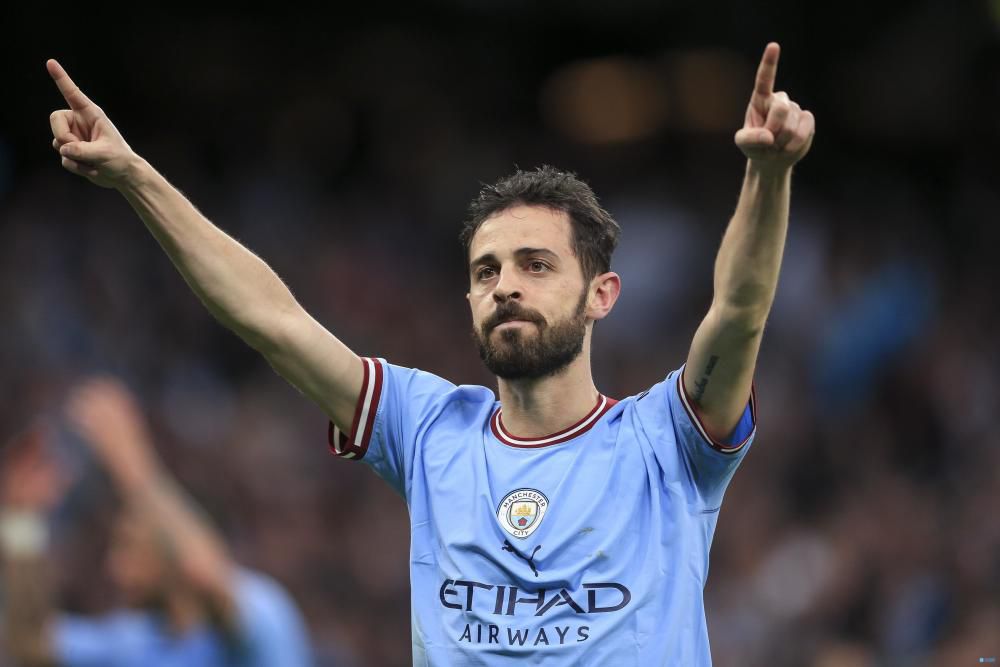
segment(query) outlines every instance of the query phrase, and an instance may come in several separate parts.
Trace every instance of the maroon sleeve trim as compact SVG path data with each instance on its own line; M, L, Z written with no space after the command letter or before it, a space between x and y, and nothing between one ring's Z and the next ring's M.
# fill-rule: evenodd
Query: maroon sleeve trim
M367 451L374 427L374 423L382 392L384 369L382 360L374 358L362 358L364 374L362 386L349 434L345 434L331 421L328 427L328 441L331 452L337 456L350 459L362 459Z
M681 372L677 374L677 390L685 410L696 429L708 445L717 451L726 454L736 454L753 438L757 428L756 407L756 397L755 386L752 381L749 402L751 412L752 428L747 437L737 444L727 444L719 442L709 435L693 402L689 399L684 382L684 375L685 367L682 367Z

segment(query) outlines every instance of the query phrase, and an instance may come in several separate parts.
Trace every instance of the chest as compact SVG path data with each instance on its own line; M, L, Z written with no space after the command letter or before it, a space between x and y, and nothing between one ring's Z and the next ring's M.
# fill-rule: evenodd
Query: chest
M414 553L434 562L450 576L464 575L474 571L500 580L521 579L524 584L561 586L586 574L589 578L614 577L628 571L651 545L674 541L685 513L682 504L671 492L637 441L622 437L611 429L601 429L581 439L550 447L517 450L493 441L488 433L469 443L437 443L437 452L426 449L420 464L421 485L410 498Z

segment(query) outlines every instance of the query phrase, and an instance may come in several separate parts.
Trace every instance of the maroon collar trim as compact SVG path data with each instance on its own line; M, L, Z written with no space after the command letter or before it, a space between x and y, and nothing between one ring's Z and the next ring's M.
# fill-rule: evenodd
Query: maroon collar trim
M545 436L533 438L520 438L509 433L503 425L502 420L502 408L497 408L491 418L490 423L493 434L502 443L509 446L519 448L538 448L558 444L576 437L591 429L608 410L619 401L607 397L600 394L594 408L578 422L558 432Z

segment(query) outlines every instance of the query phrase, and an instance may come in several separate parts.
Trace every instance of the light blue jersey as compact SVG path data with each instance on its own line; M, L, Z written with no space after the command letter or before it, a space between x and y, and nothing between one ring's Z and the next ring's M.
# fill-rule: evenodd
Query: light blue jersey
M98 618L63 615L57 619L53 627L54 653L59 666L73 667L307 667L312 664L305 624L287 593L272 579L241 569L236 576L234 591L239 623L239 637L226 637L210 626L198 626L181 635L172 634L162 615L141 611L118 611Z
M724 490L755 435L754 391L729 445L710 439L682 389L683 366L647 392L618 401L602 396L587 417L563 431L541 438L519 438L505 430L500 407L491 390L478 386L456 386L433 375L365 358L365 380L350 435L330 426L331 447L336 455L365 461L407 500L411 524L412 641L415 665L711 665L703 598L709 551Z

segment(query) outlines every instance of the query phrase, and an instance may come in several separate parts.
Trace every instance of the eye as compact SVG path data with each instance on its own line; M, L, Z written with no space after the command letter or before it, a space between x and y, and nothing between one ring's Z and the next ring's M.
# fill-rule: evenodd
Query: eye
M533 260L529 262L528 267L529 271L534 273L538 273L546 271L549 267L543 262L539 260Z
M477 280L482 281L488 280L496 275L496 271L494 267L488 266L483 266L476 270L475 275Z

